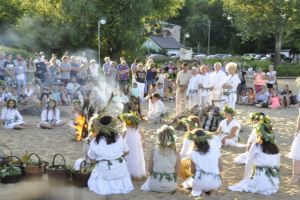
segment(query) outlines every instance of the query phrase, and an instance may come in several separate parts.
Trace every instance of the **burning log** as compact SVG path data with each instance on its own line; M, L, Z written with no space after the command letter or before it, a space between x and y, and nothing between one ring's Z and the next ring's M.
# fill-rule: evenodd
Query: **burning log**
M86 119L86 117L82 114L80 114L77 118L76 116L74 127L75 125L75 138L77 141L81 141L85 139L88 135L88 125Z

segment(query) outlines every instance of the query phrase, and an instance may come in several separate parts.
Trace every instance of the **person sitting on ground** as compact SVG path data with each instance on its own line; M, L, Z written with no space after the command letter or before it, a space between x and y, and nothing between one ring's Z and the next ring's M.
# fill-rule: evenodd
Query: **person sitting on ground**
M180 154L176 151L175 130L170 126L165 125L156 131L158 135L157 138L157 145L151 152L148 170L150 174L150 176L145 183L141 186L141 190L145 191L149 191L160 192L166 193L175 191L177 187L177 176L179 171L180 165Z
M280 97L276 91L272 91L272 95L269 100L269 103L268 107L272 109L281 109L283 107L281 102L281 98Z
M43 110L41 116L41 121L38 126L43 129L52 129L56 127L62 126L66 123L64 121L60 120L60 112L58 108L56 106L56 102L54 99L50 99L47 101L47 105L46 109Z
M208 140L212 137L200 129L195 129L194 132L193 137L189 138L194 141L194 150L191 152L190 157L192 161L191 170L194 175L183 182L183 188L192 188L191 195L195 197L200 196L204 191L208 196L213 191L218 189L222 184L221 178L222 164L221 157L221 153L220 149L210 144Z
M238 104L243 105L248 105L249 103L247 92L244 90L241 92L241 94L238 99Z
M284 87L284 89L281 93L283 101L284 108L285 107L289 107L291 104L292 91L290 89L289 91L289 86L286 84Z
M255 104L255 100L256 98L255 93L253 89L254 88L249 88L248 91L248 104L250 105L254 105Z
M269 97L269 93L267 92L265 87L263 87L256 95L256 99L255 101L256 107L268 108Z
M235 116L236 113L234 109L228 106L226 106L225 105L224 110L225 119L221 121L221 122L217 131L221 140L223 146L236 146L238 141L239 135L239 130L241 129L241 125L240 124L234 116Z
M149 110L147 115L146 118L149 122L153 122L156 123L160 122L166 113L166 109L164 104L160 99L160 95L158 93L154 93L150 98L149 103Z
M7 102L6 107L3 108L1 113L0 126L3 124L6 129L15 129L20 130L26 128L25 123L23 120L23 117L22 117L17 109L17 104L16 100L12 99L9 99Z

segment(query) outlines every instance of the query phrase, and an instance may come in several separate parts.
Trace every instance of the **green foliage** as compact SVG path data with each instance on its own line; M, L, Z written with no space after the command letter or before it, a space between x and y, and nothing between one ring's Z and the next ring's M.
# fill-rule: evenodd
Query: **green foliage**
M3 178L7 176L17 176L22 174L21 169L18 167L12 165L8 165L10 166L4 167L0 170L0 178Z
M0 51L3 51L7 54L5 55L12 54L14 56L18 54L19 54L25 58L29 58L29 57L33 56L33 53L25 50L23 49L12 48L3 46L0 46Z

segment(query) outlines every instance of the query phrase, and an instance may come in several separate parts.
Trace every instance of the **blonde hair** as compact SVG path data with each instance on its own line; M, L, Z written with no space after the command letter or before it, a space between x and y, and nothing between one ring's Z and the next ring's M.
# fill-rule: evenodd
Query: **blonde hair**
M237 69L237 64L234 62L230 62L226 64L226 67L225 67L228 72L229 72L230 69L232 69L236 71Z
M169 155L170 152L172 152L176 151L175 138L174 134L174 130L173 127L165 125L158 129L157 132L158 136L157 141L158 139L158 145L160 153L165 156Z
M105 57L104 60L105 62L109 62L110 60L110 58L109 57Z

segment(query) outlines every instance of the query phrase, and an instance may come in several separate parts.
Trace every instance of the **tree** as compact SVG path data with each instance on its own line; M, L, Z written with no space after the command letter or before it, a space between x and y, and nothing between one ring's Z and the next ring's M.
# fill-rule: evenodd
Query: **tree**
M287 30L291 28L297 21L296 19L298 14L297 14L299 6L299 0L268 0L270 1L262 0L223 0L225 10L227 14L228 18L232 18L234 26L239 30L239 33L244 41L248 41L252 39L256 39L261 37L265 37L269 35L273 36L275 39L275 64L279 65L280 61L280 53L282 44L282 40L283 36Z

